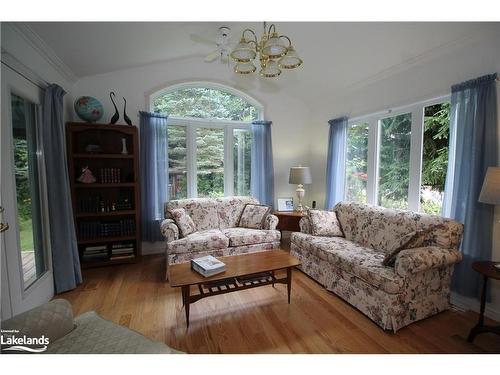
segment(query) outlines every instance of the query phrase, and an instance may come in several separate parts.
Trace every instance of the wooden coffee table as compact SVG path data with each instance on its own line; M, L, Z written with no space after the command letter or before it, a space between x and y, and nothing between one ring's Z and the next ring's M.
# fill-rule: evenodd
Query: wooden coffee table
M222 257L217 258L226 264L226 271L210 277L204 277L191 269L190 263L175 264L169 267L169 275L170 285L174 287L181 287L187 326L189 328L189 313L190 305L201 299L212 296L268 285L273 285L279 283L287 285L288 297L288 304L290 300L292 273L292 269L300 264L299 260L283 250L274 250L255 253ZM274 271L286 269L286 277L276 278ZM191 286L197 286L196 294L191 294Z

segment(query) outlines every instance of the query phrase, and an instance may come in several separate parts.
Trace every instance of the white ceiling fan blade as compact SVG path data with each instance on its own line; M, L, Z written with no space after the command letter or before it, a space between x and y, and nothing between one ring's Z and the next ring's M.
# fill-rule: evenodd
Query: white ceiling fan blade
M197 43L199 43L213 46L215 44L213 39L208 38L197 34L190 34L189 36L191 40Z
M205 62L212 62L216 60L220 55L220 49L218 49L208 54L204 59Z

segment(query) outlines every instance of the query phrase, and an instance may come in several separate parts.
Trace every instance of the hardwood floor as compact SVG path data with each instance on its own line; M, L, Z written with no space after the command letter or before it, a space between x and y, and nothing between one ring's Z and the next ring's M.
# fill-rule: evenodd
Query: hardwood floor
M384 331L359 312L298 270L293 272L292 301L288 306L286 285L279 285L259 288L208 298L197 302L191 306L190 328L186 328L180 290L163 281L164 269L164 255L144 256L142 263L84 270L84 283L74 290L57 296L68 300L72 303L75 316L90 310L95 310L105 318L138 331L154 340L161 341L174 348L190 353L500 353L500 337L492 334L479 335L473 344L466 343L466 338L470 329L476 322L477 314L469 312L465 313L451 310L403 328L395 334Z

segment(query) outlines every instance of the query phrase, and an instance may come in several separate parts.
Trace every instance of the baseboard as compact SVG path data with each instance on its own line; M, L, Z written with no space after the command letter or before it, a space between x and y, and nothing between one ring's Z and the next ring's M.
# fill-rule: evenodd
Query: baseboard
M453 305L465 311L470 310L479 313L480 309L480 301L476 299L463 296L453 292L451 292L450 301ZM498 308L494 307L487 303L485 310L485 316L498 322L500 322L500 312Z
M142 255L148 255L159 254L164 253L165 249L165 242L161 241L157 241L159 242L142 242Z

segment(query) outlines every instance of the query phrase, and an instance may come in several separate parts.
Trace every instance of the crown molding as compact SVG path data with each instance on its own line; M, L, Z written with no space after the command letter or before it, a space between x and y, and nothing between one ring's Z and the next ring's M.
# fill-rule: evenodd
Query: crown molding
M26 24L21 22L17 23L9 22L9 26L16 32L42 57L59 73L71 84L75 83L79 78L71 69L68 65L67 65L59 58L54 50L46 44L43 40L31 27Z

